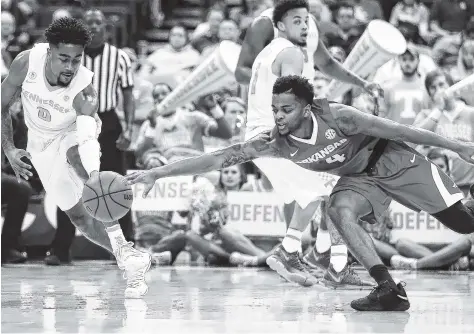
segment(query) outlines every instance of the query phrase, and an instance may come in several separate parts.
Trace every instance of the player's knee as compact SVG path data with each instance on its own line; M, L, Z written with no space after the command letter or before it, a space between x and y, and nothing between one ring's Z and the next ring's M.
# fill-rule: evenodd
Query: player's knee
M327 208L327 213L335 226L337 226L342 222L352 221L357 222L358 218L355 213L356 210L350 205L346 198L344 198L338 194L330 197L329 205Z

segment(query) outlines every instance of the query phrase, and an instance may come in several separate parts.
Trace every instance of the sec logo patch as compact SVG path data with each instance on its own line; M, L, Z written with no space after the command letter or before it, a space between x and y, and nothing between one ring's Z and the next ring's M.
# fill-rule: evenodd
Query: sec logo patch
M326 130L325 135L326 138L332 140L330 139L334 139L336 137L336 133L335 130L331 129L327 129L329 130Z

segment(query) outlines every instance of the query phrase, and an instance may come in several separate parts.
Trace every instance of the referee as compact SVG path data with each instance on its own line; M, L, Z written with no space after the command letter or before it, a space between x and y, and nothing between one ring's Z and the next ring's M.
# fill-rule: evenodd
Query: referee
M124 150L128 149L130 142L135 110L135 104L133 96L133 73L128 55L120 49L106 42L106 28L105 17L101 10L93 9L85 12L84 17L84 22L91 32L92 38L90 45L85 49L85 54L83 58L83 65L94 73L92 84L98 93L99 101L99 107L98 114L102 122L102 129L98 140L101 147L101 171L113 171L123 175L126 171ZM70 248L74 238L75 228L64 213L58 209L57 216L57 228L55 237L45 259L46 264L58 266L61 262L70 263ZM129 213L119 221L121 227L127 240L133 240L133 229L130 211ZM118 100L119 88L122 92L124 113L126 124L123 130L116 111Z

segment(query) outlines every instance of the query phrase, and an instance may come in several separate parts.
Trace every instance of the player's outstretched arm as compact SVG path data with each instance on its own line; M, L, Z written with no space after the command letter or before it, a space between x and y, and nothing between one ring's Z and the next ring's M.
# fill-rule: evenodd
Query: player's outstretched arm
M89 176L94 172L98 172L100 168L100 146L96 138L97 129L98 125L95 118L98 108L98 95L92 85L89 85L74 98L73 105L77 115L76 122L76 130L79 154L83 166Z
M137 172L126 176L129 184L144 183L146 186L143 195L145 198L157 179L168 177L186 175L196 175L242 163L248 161L261 157L279 157L280 155L275 143L270 137L269 133L265 132L243 143L236 144L220 150L202 155L198 157L184 159L162 167L154 168L150 170Z
M248 85L250 81L252 73L252 66L258 54L270 43L274 36L273 24L270 18L264 17L256 18L251 26L247 30L239 57L235 73L236 80L241 84Z
M27 75L29 62L29 51L24 51L15 58L12 63L7 76L1 84L1 135L2 147L6 156L10 163L17 177L18 181L20 181L20 177L27 179L33 175L29 170L31 166L20 159L24 157L31 159L30 155L26 151L15 147L13 137L13 129L11 115L9 110L11 105L15 100L21 91L21 86Z
M460 155L465 160L474 164L474 142L464 142L452 139L446 138L429 131L409 125L405 125L386 119L374 116L370 114L362 112L352 107L344 105L330 106L337 124L341 131L348 136L360 133L375 137L398 141L404 141L420 145L433 146L450 150Z

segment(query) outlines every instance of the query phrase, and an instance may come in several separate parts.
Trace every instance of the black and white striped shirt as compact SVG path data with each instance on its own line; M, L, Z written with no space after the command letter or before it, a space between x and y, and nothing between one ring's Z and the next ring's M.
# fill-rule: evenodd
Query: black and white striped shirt
M98 93L99 99L99 113L114 110L117 106L118 101L119 85L123 89L133 87L133 72L131 66L131 62L127 54L120 49L112 45L105 43L103 51L97 55L92 57L84 53L83 61L83 65L94 73L92 84Z

